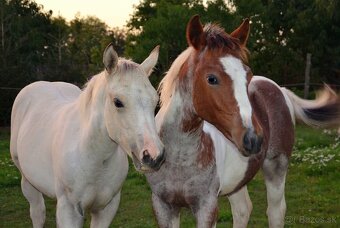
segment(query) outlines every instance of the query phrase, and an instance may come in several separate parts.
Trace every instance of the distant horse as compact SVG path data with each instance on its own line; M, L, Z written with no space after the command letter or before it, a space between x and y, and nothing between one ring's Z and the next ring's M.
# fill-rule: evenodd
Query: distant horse
M57 199L57 227L82 227L85 209L91 212L91 227L108 227L116 212L119 204L122 185L128 171L128 163L127 154L131 157L138 171L158 170L164 159L164 147L157 134L154 116L154 112L159 96L147 78L150 74L158 59L159 47L155 48L147 59L140 65L129 60L119 59L111 44L104 51L103 60L106 70L92 77L83 91L71 84L60 82L36 82L25 87L18 95L13 105L11 125L11 143L10 147L12 159L22 174L21 184L23 193L30 204L30 214L34 227L43 227L45 219L45 208L43 194Z
M263 77L254 76L247 64L247 51L245 46L249 31L249 20L245 20L236 30L229 35L217 25L209 24L203 28L198 16L193 16L187 27L187 40L189 47L174 62L160 85L161 99L161 108L156 117L156 123L161 139L164 144L167 159L158 171L146 174L152 190L152 199L154 211L160 227L179 227L180 207L189 207L196 218L197 227L215 227L218 208L218 195L227 195L231 204L234 227L246 227L252 208L246 185L262 166L267 188L269 227L283 227L286 206L284 195L284 188L289 159L294 143L294 123L296 118L310 125L320 126L331 125L339 120L340 112L339 99L328 87L324 92L323 96L313 101L306 101L295 96L292 92L280 87L272 81Z

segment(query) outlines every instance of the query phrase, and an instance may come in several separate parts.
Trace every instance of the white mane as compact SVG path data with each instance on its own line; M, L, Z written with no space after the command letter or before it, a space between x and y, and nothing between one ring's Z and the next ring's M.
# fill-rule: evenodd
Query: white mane
M99 94L98 93L104 94L105 90L106 79L105 78L105 71L93 76L85 85L81 94L80 95L80 105L84 112L82 113L86 113L86 111L85 111L90 105L93 101Z
M82 108L86 108L93 100L94 99L105 96L107 80L105 71L102 71L102 72L98 74L93 76L85 85L82 92L80 102L82 104L80 104ZM133 61L122 58L119 58L119 59L116 70L115 71L115 75L123 75L129 72L130 73L134 73L138 74L138 73L143 70L139 68L139 64L137 64Z
M176 83L176 79L178 78L178 74L180 70L180 69L184 63L186 61L193 50L193 48L189 47L178 56L173 63L170 68L166 75L162 80L158 88L158 92L161 94L160 97L160 102L161 106L165 105L169 102L174 89L175 89Z

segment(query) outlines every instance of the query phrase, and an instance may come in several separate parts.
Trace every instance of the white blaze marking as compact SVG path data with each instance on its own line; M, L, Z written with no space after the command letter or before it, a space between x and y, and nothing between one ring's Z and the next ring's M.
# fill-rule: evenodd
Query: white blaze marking
M233 82L234 95L239 107L240 113L242 120L244 126L248 128L252 128L252 123L251 119L252 111L251 105L248 97L247 90L247 73L244 68L242 62L238 59L230 55L226 56L227 57L220 58L220 62L221 62L226 73L229 75Z

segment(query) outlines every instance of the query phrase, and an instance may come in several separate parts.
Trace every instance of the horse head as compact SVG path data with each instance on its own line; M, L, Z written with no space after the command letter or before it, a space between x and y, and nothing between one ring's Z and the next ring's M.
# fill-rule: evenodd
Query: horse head
M263 135L262 129L252 108L249 98L248 89L248 85L253 76L251 70L247 64L247 54L246 44L249 33L249 20L247 19L234 31L229 36L220 26L213 24L209 24L203 27L198 16L193 16L188 24L186 33L188 45L192 47L194 51L190 61L195 65L193 72L193 82L192 95L194 108L198 116L214 125L218 129L230 140L236 145L243 155L247 156L258 153L261 147Z
M159 99L156 91L151 84L148 78L157 62L159 51L158 45L145 60L141 65L125 59L119 59L112 45L109 45L104 52L103 59L106 71L107 87L107 92L104 115L106 128L111 139L119 144L119 145L132 159L137 170L144 171L155 170L159 169L164 159L164 147L157 134L154 116L155 108Z

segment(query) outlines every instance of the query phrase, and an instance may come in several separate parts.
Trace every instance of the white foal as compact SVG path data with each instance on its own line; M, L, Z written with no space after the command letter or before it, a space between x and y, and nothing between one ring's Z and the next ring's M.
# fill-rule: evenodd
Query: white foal
M121 188L128 171L128 162L126 154L131 157L138 171L158 170L164 159L163 146L157 134L154 117L154 112L158 99L157 93L147 78L150 74L158 59L159 47L155 48L147 59L140 65L126 59L119 59L113 48L110 44L106 49L103 56L105 71L93 77L83 91L73 85L60 82L37 82L29 85L20 92L13 104L11 128L11 155L14 162L22 174L22 190L24 195L30 203L30 214L34 227L43 227L45 219L45 208L43 194L48 196L57 198L57 227L81 227L83 223L85 210L89 210L92 218L90 227L109 227L119 205Z

